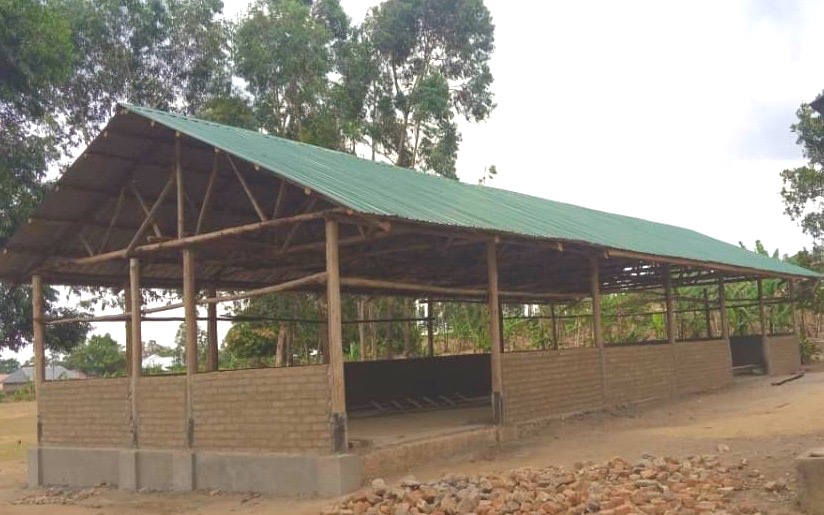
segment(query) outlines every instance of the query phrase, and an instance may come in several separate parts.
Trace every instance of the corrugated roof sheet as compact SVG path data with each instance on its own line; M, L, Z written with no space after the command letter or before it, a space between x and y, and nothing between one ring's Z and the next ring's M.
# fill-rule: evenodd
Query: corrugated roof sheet
M605 212L486 186L468 184L364 159L348 154L259 133L142 107L125 104L126 109L255 164L293 182L309 188L350 209L362 213L443 225L486 230L547 239L572 241L645 254L741 267L785 275L819 277L815 272L752 252L685 228Z

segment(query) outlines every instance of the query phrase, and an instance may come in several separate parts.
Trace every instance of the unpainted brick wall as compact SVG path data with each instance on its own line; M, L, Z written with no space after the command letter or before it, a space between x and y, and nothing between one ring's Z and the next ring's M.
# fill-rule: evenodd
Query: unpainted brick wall
M607 346L604 350L605 354L607 378L607 398L609 404L619 404L672 395L675 389L675 368L673 348L668 342L660 344L624 345Z
M701 391L726 386L732 381L732 371L730 359L730 347L726 340L701 340L697 341L676 342L677 390L679 394Z
M173 376L148 376L140 378L137 391L138 395L139 446L151 448L182 447L186 445L185 433L186 429L186 377L182 375Z
M504 420L507 425L517 424L551 416L583 411L604 406L598 351L595 347L542 351L506 353L502 355L503 394L504 402Z
M328 365L314 365L300 367L256 369L198 374L195 378L193 390L194 416L195 421L194 446L200 449L249 450L332 453L332 437L329 416L331 399L328 378Z
M775 335L767 337L767 353L769 364L769 374L776 375L790 374L800 369L801 365L800 347L796 335L791 334L785 335Z
M61 444L99 446L120 446L131 445L132 436L130 428L130 407L128 378L113 378L111 379L98 379L47 381L40 390L39 406L42 424L42 442L48 444Z

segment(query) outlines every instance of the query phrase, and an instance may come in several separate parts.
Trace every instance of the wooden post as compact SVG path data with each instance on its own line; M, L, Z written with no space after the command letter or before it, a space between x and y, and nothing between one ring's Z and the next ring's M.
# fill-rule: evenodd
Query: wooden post
M218 337L217 326L217 303L209 303L207 306L207 342L208 344L206 370L210 372L217 371L219 366ZM212 298L218 296L214 287L207 290L207 297Z
M677 337L677 325L674 301L673 288L671 270L669 265L665 265L664 270L665 303L666 311L666 321L667 339L670 344L675 345Z
M552 346L553 350L558 350L558 340L557 321L555 305L554 303L550 303L550 312L552 324Z
M125 351L126 357L125 369L126 377L131 377L131 357L133 344L131 326L131 318L132 314L125 322L126 347ZM126 313L132 313L132 303L130 285L127 283L124 287L124 309Z
M435 353L434 346L434 304L432 299L427 299L427 329L428 351L428 356L433 358Z
M358 324L359 348L359 353L360 361L367 361L367 346L366 323L362 320L366 320L366 301L364 297L359 297L356 302L358 320L361 320Z
M44 312L44 301L42 277L39 275L32 275L32 308L34 365L35 365L34 378L37 418L37 443L40 444L42 435L42 425L40 409L41 405L40 401L41 397L42 386L45 381L45 335Z
M500 306L498 268L498 253L497 242L489 241L486 247L488 279L488 306L490 325L492 396L493 424L497 426L504 425L504 402L502 388L503 384L502 371L502 348Z
M411 336L411 324L408 319L411 316L411 300L407 297L403 297L403 317L407 318L403 323L402 330L404 345L404 354L407 359L412 355Z
M711 323L711 316L709 298L707 288L703 288L703 300L704 310L706 329L706 334L707 338L712 338L713 334Z
M185 193L182 169L180 160L181 134L176 132L174 164L175 168L177 207L177 230L178 238L183 238L185 235Z
M339 228L337 220L328 219L325 226L326 238L326 255L327 289L326 293L329 360L329 373L331 384L331 418L333 434L333 453L346 453L348 449L346 405L345 401L344 362L343 352L339 257Z
M598 350L602 393L604 401L606 403L607 395L607 383L603 333L602 326L602 315L601 304L599 264L597 256L591 256L590 260L591 276L592 316L593 336L594 342Z
M772 366L768 344L768 337L767 316L763 288L763 282L761 277L757 277L757 286L758 302L759 316L760 332L762 343L762 353L767 371L768 374L772 373Z
M673 369L675 370L674 379L672 383L675 392L677 392L679 387L678 382L678 367L677 340L677 326L671 268L667 263L663 269L664 277L666 320L667 339L671 347L672 351Z
M726 342L729 364L729 380L732 381L733 360L732 349L730 338L729 324L727 315L725 281L723 276L719 276L718 283L718 289L719 303L721 338Z
M129 293L131 309L130 329L132 344L131 353L129 357L130 363L130 386L132 443L136 448L139 443L138 429L139 425L139 415L137 397L139 379L142 373L142 350L141 317L142 300L140 288L140 263L138 259L132 257L129 262L130 286Z
M762 278L759 277L757 280L757 288L758 300L759 316L760 330L762 337L766 338L768 334L766 307L764 296L763 287L763 283Z
M726 300L725 281L723 276L718 278L719 298L720 321L721 329L721 337L725 340L729 340L730 336L728 319L726 305Z
M182 253L183 275L183 294L186 343L186 363L187 397L186 409L187 417L187 428L186 439L188 448L192 446L194 433L193 402L192 395L194 383L194 378L198 370L198 354L197 341L198 337L197 314L197 296L195 270L195 260L194 251L190 249L184 249Z

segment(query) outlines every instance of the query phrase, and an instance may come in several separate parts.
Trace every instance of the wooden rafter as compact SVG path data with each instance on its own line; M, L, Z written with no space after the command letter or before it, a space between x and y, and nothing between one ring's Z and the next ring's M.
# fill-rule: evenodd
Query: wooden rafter
M246 180L235 164L230 155L226 154L226 157L251 204L262 222L268 220L264 212L254 196Z
M280 250L284 252L288 249L291 242L294 237L302 225L299 223L293 226L289 231L286 236ZM318 201L318 197L312 197L308 202L305 208L300 212L305 213L310 212L314 208Z
M147 214L146 217L138 229L125 249L123 255L124 257L130 254L135 248L145 232L149 225L153 223L154 218L158 210L176 182L177 172L173 171L155 202ZM105 254L101 254L99 257L105 256Z
M146 204L145 200L137 188L134 182L130 182L129 185L130 189L141 208L144 214L144 218L149 218L150 210L149 206ZM154 232L157 237L163 237L162 232L156 222L151 222Z
M121 213L126 192L126 188L124 185L121 189L110 221L103 239L98 250L98 254L103 253L110 239L113 228Z
M280 216L285 196L285 192L288 187L288 183L284 180L280 179L279 184L278 190L272 216L272 219L276 219Z
M214 194L214 189L217 178L218 170L218 151L216 150L214 155L212 168L207 185L197 222L195 230L196 235L201 233L205 223L206 217L209 211L211 202Z

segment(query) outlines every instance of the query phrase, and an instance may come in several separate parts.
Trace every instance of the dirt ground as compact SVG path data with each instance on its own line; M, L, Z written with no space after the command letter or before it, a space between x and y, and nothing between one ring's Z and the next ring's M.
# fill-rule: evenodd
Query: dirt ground
M716 452L719 444L726 444L731 449L725 456L731 460L749 459L749 470L757 469L769 480L785 480L794 489L793 458L808 448L824 446L824 372L810 372L803 378L778 387L770 385L771 378L758 377L738 378L733 386L722 391L635 406L558 421L534 437L501 447L482 449L476 455L431 462L408 471L421 480L433 479L447 472L474 473L501 471L522 466L569 465L582 460L603 461L618 455L633 461L645 452L674 456ZM193 514L214 515L226 513L251 514L317 514L322 507L331 503L329 499L282 499L246 494L207 493L181 494L159 493L126 493L104 488L94 490L87 498L67 500L68 504L28 505L34 496L43 496L44 491L31 491L26 488L25 449L34 439L34 403L0 404L0 513L11 515ZM745 494L752 495L765 513L797 513L792 494L778 497L760 491Z

